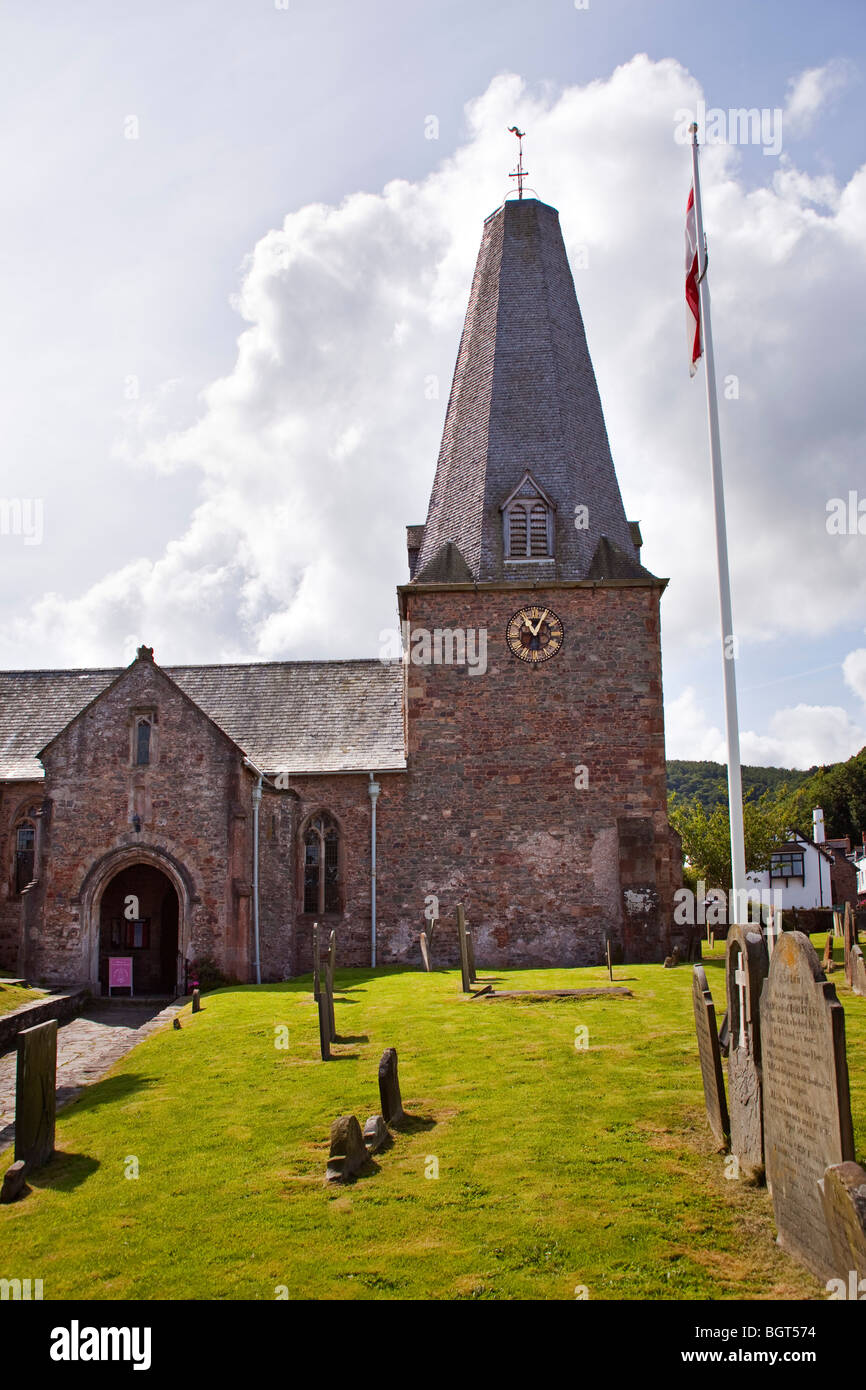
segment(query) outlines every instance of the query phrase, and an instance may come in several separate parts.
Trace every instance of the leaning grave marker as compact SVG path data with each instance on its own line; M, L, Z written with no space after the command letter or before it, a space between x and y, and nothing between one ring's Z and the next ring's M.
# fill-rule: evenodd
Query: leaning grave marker
M695 965L693 969L693 984L692 993L699 1053L708 1122L719 1149L726 1149L730 1141L730 1124L724 1082L714 1004L703 966Z
M426 931L422 930L420 934L420 948L425 972L431 973L431 963L428 940Z
M808 936L795 931L785 933L776 947L760 1005L766 1168L767 1182L772 1197L779 1244L821 1279L845 1275L836 1269L833 1242L825 1217L821 1184L827 1168L855 1160L850 1107L844 1012L833 985L827 982Z
M726 946L726 981L729 1025L728 1082L731 1151L738 1159L741 1176L748 1182L757 1182L763 1177L764 1165L761 1087L761 1033L759 1007L762 986L768 970L767 949L760 926L743 924L729 927Z

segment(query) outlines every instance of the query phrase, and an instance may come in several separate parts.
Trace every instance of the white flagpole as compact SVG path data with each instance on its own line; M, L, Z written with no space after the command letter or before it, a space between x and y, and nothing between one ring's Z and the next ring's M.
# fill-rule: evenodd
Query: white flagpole
M705 358L710 450L713 489L721 622L725 704L732 875L734 899L730 920L738 922L747 916L745 901L746 881L742 789L736 687L735 652L727 545L717 394L711 325L710 294L707 274L700 191L697 124L692 124L692 154L702 342Z

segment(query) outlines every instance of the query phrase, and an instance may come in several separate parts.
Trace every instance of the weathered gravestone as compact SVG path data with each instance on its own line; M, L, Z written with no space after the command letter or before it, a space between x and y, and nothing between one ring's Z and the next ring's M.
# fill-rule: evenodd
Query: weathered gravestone
M853 993L866 998L866 961L859 945L853 945L851 953L851 986Z
M850 986L852 975L852 965L851 954L855 939L854 932L854 919L851 904L847 901L845 905L843 924L844 948L844 967L846 980Z
M368 1153L357 1118L353 1115L339 1116L332 1124L330 1136L330 1152L326 1172L326 1181L331 1182L346 1182L365 1166L368 1160Z
M363 1140L369 1154L373 1154L382 1149L389 1139L388 1129L382 1116L377 1114L368 1117L363 1130Z
M398 1076L398 1061L396 1048L387 1048L380 1061L378 1072L381 1112L387 1125L399 1124L405 1117L403 1109Z
M312 942L313 962L313 988L314 998L318 1001L320 993L320 953L319 926L317 922L313 926Z
M858 1290L854 1295L859 1300L859 1284L863 1279L866 1294L866 1172L858 1163L846 1162L828 1168L820 1184L823 1212L831 1247L834 1273L830 1277L842 1280L849 1288L852 1283ZM853 1281L849 1278L853 1270L856 1277Z
M333 1000L336 947L336 933L333 928L329 934L328 949L325 961L325 968L327 973L329 990L332 1002Z
M825 1218L820 1184L827 1168L854 1160L854 1151L846 1052L844 1011L806 934L786 931L776 948L760 1003L766 1167L767 1182L772 1196L779 1244L821 1278L835 1277L833 1247Z
M471 993L467 942L466 938L465 915L462 905L458 905L456 909L457 931L460 956L462 993Z
M12 1163L5 1173L0 1191L0 1204L10 1204L28 1194L30 1190L26 1184L26 1165L21 1159Z
M192 1013L197 1013L201 1011L200 992L198 988L194 988L192 995Z
M783 930L783 913L781 909L777 910L772 903L768 911L768 919L765 936L768 957L769 961L772 957L773 951Z
M714 1004L703 965L695 965L693 971L693 1002L699 1054L707 1115L710 1127L719 1149L726 1149L730 1141L730 1124L724 1082Z
M424 968L427 973L431 973L431 964L428 941L426 932L423 929L420 934L420 947Z
M825 972L831 972L833 968L833 933L829 932L827 937L822 960L822 967Z
M761 1032L759 1012L761 989L768 970L767 948L759 925L734 924L729 927L726 946L726 980L729 1042L728 1059L728 1085L731 1151L738 1159L740 1176L747 1182L761 1181L764 1167L761 1086Z
M323 973L320 985L320 996L325 1003L329 1037L329 1042L336 1042L336 1036L334 1000L329 970L325 969Z
M477 983L477 978L474 951L474 944L472 930L468 925L465 930L467 958L470 984Z
M329 1060L331 1056L330 1050L331 1032L331 1016L326 991L321 990L316 1000L318 1015L320 1049L322 1061Z
M24 1160L28 1173L48 1162L55 1149L57 1021L51 1020L19 1032L17 1042L17 1063L14 1160Z

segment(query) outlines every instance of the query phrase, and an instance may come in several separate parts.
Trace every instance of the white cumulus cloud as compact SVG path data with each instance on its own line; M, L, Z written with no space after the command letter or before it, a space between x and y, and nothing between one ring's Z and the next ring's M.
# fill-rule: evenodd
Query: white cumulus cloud
M848 85L852 78L852 68L846 60L835 59L823 65L807 69L790 80L784 114L784 126L795 135L805 134L812 128L818 115L838 93Z
M506 127L528 128L531 182L539 197L559 207L628 516L641 520L645 565L672 580L663 602L665 656L700 660L719 639L704 384L688 380L683 293L683 224L690 173L689 152L674 139L677 111L697 105L701 86L679 63L641 55L588 85L530 93L518 75L500 75L467 109L464 143L427 176L292 211L251 248L233 299L240 330L233 367L202 394L197 417L177 429L172 381L154 404L133 408L117 447L116 489L140 488L147 476L195 482L198 501L173 515L174 539L150 550L145 530L130 543L127 561L88 586L76 587L76 527L55 530L52 543L69 547L65 592L33 593L26 616L10 599L0 631L0 658L5 666L119 664L135 639L152 645L160 662L376 655L381 631L396 622L395 585L407 579L404 525L424 521L459 336L484 219L508 192ZM840 324L857 325L866 315L866 165L845 184L799 171L789 159L756 190L741 181L737 151L714 145L703 150L705 217L710 257L735 621L740 642L756 646L784 635L803 644L866 607L865 538L826 534L826 501L859 485L866 442L866 424L856 384L866 377L866 335L848 330L842 358L837 349ZM863 736L840 708L795 706L776 715L768 733L743 735L752 761L812 762ZM693 691L668 706L670 756L715 756L721 735L704 723ZM788 114L803 121L832 93L832 74L800 75L792 89ZM862 669L851 656L848 686L861 692ZM113 498L104 492L97 505L110 518Z

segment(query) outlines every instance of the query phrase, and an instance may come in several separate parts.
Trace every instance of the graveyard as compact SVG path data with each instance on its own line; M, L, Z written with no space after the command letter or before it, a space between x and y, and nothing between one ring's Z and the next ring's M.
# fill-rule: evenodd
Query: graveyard
M773 1202L766 1186L734 1178L708 1124L694 1019L692 966L626 965L577 969L477 970L477 982L465 993L460 970L433 968L335 969L332 1030L325 1062L312 976L276 985L229 987L202 995L199 1013L188 1002L177 1021L142 1043L57 1117L54 1158L28 1176L29 1195L0 1208L0 1239L9 1264L40 1271L47 1299L520 1299L763 1300L827 1298L822 1281L777 1245ZM387 1048L396 1049L404 1115L391 1124L391 1136L349 1181L326 1181L332 1123L339 1117L356 1117L361 1127L380 1108L379 1065ZM866 1156L866 1000L851 993L837 949L833 983L845 1017L854 1153ZM703 968L719 1021L725 1012L725 942L704 949ZM9 1149L0 1156L0 1176L13 1160Z

